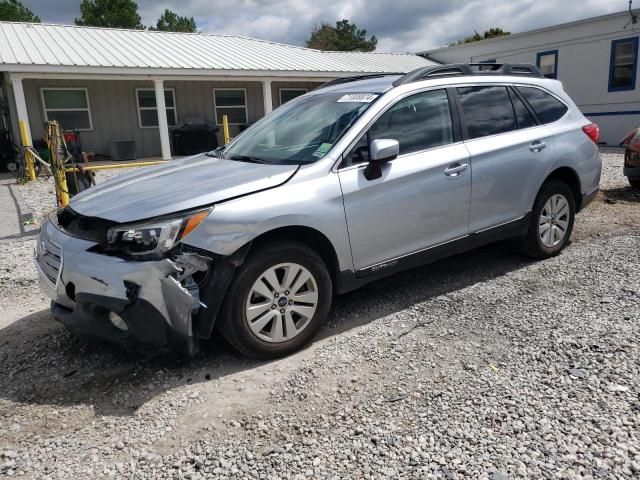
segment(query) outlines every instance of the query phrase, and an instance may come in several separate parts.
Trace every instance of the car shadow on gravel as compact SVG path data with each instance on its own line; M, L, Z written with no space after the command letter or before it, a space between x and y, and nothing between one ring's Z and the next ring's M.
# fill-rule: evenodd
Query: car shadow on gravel
M622 187L602 190L602 194L603 194L607 203L615 203L619 201L636 203L640 203L640 190L629 187Z
M149 400L168 391L187 385L210 381L238 372L254 368L262 363L244 358L235 353L223 340L219 339L203 342L201 351L195 358L191 359L177 353L162 353L151 357L122 351L109 343L79 339L72 335L52 318L48 310L43 310L18 320L0 331L0 398L27 405L92 406L97 415L129 416ZM0 403L0 417L4 413Z
M89 342L75 338L54 321L46 309L20 319L0 331L0 398L27 405L35 404L68 406L85 405L92 406L96 414L123 416L130 415L152 398L185 385L206 382L239 372L255 368L266 363L246 359L235 353L223 340L216 338L201 344L201 352L192 360L177 354L164 354L149 358L144 356L126 353L109 344ZM358 290L337 298L327 324L314 341L317 342L440 295L450 293L479 282L483 282L524 267L532 263L521 255L512 251L507 244L501 243L479 249L377 281Z
M509 240L479 248L469 252L451 257L374 282L359 289L337 298L332 309L329 322L318 338L325 338L405 309L428 299L456 291L477 283L487 281L527 266L534 262L515 250Z

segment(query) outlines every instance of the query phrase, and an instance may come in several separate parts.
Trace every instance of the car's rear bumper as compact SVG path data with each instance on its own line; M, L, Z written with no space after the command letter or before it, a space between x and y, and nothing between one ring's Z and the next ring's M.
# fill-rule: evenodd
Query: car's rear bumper
M39 272L42 289L53 301L52 310L54 317L79 336L100 338L117 343L127 349L156 349L162 347L169 347L191 355L195 352L197 345L194 339L192 318L197 308L194 298L180 283L180 276L186 266L181 261L192 260L190 256L195 255L202 264L202 257L195 254L183 254L178 258L143 261L134 261L90 251L97 244L68 235L51 220L47 219L42 224L37 243L34 259ZM108 316L111 311L124 320L127 329L117 328Z
M587 207L596 197L599 191L599 187L590 192L582 195L582 200L580 206L580 210L581 210Z
M623 174L631 180L640 180L640 152L635 151L628 148L625 151L623 170Z
M636 166L624 166L623 169L623 174L630 179L635 180L640 180L640 166L634 167Z

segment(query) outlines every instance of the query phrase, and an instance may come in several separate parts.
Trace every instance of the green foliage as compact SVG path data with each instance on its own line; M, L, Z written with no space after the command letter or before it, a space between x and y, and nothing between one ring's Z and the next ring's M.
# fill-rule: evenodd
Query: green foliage
M155 27L150 27L150 30L166 31L173 32L187 32L192 33L196 32L196 24L193 17L180 16L166 8L164 12L159 18Z
M40 23L40 18L32 13L33 12L22 4L19 0L0 0L0 21L29 22Z
M367 52L374 51L377 45L377 38L373 34L367 41L367 33L366 29L358 29L356 25L351 23L348 20L344 19L335 23L335 27L326 22L322 22L320 26L315 26L312 30L310 38L306 42L307 47L321 50L332 51L358 51Z
M138 12L138 5L132 0L83 0L80 6L81 12L81 17L75 19L76 25L89 26L118 28L133 29L143 29L144 27L141 22L141 18Z
M503 36L510 35L511 32L505 31L501 28L497 27L494 27L484 32L483 38L486 39Z
M510 35L511 32L505 31L501 28L497 27L493 27L481 34L475 30L473 34L458 40L449 43L448 46L459 45L478 41L502 36Z

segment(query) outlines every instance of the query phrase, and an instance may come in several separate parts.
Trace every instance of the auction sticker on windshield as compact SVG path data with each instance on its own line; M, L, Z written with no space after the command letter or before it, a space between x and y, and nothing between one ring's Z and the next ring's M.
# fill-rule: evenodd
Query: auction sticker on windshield
M316 150L312 155L319 158L323 157L332 146L334 144L328 143L322 143Z
M359 93L357 94L346 94L336 101L339 102L352 102L369 103L373 101L378 96L375 94Z

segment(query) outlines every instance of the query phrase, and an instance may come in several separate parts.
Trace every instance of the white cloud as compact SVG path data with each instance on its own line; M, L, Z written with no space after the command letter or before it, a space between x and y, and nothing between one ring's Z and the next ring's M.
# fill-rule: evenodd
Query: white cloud
M412 52L435 48L476 31L482 32L491 27L500 27L513 33L622 10L627 7L627 0L602 1L598 0L584 0L580 2L561 2L557 0L369 0L238 0L232 3L220 0L184 0L178 3L174 1L138 0L139 12L145 25L153 25L166 7L181 15L193 16L200 30L212 33L234 34L300 45L307 39L313 26L325 21L332 23L343 18L347 18L378 37L378 51ZM80 0L23 0L23 2L45 21L60 23L72 23L74 18L80 14Z

